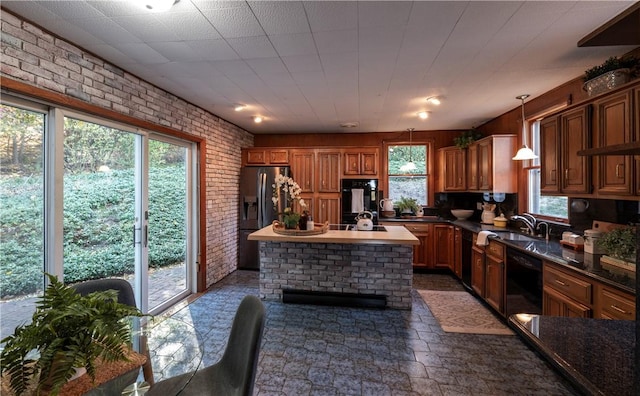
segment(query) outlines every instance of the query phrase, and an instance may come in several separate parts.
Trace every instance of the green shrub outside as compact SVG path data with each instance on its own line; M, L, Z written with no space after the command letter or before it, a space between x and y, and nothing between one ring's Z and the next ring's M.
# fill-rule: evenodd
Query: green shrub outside
M64 202L65 217L63 226L64 272L65 283L134 273L133 233L134 215L134 179L133 170L115 170L108 173L98 172L65 175ZM25 177L13 177L0 180L0 205L2 213L0 217L0 256L1 260L0 297L25 295L42 290L43 270L42 210L43 204L42 180ZM185 173L184 164L159 167L151 167L149 171L149 258L151 267L160 267L183 262L185 255Z

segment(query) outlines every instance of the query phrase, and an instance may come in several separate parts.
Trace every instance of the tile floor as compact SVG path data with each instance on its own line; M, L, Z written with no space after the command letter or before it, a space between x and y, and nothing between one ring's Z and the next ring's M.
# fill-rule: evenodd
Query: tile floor
M566 382L516 336L499 336L444 333L418 293L413 291L413 309L409 311L382 310L286 304L266 301L267 317L254 394L259 396L274 395L555 395L575 395ZM247 294L258 294L258 272L236 271L189 305L175 312L173 316L193 322L205 341L204 366L212 364L222 355L232 318L242 297ZM449 290L461 290L462 286L450 275L415 274L414 288Z

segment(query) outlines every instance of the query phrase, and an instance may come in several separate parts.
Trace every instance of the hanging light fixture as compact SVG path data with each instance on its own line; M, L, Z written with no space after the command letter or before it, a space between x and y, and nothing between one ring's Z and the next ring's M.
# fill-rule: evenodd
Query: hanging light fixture
M416 165L415 164L412 160L412 133L414 129L415 128L408 128L407 130L409 131L410 135L410 141L409 150L410 148L409 155L409 162L401 166L400 170L404 172L412 171L416 169Z
M524 105L525 99L529 97L528 93L515 97L521 101L522 117L522 129L523 145L512 159L515 160L531 160L539 157L526 145L527 139L527 133L526 122L525 118Z

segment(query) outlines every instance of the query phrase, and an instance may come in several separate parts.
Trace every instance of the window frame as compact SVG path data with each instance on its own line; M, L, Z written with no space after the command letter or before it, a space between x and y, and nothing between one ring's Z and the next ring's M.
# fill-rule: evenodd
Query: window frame
M427 202L419 204L427 207L435 201L435 181L432 176L434 167L434 139L415 139L416 132L414 130L413 135L413 139L411 142L406 138L394 140L383 141L383 172L384 178L380 182L382 191L386 191L386 195L380 198L389 198L389 176L414 176L425 177ZM389 160L388 151L390 146L424 146L426 151L426 174L389 174Z

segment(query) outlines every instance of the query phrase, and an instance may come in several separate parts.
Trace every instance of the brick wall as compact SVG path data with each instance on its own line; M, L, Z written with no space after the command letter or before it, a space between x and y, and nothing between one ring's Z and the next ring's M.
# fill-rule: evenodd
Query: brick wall
M206 140L206 164L200 165L206 176L206 202L207 268L206 285L210 286L237 268L237 217L238 183L241 164L241 148L253 146L253 137L250 133L143 80L84 51L80 48L45 32L39 28L3 10L1 25L1 49L0 72L3 76L78 99L86 103L202 138Z
M387 307L401 309L411 309L412 267L412 246L402 245L375 245L269 242L260 242L260 297L269 300L282 300L282 289L292 289L296 290L383 295L387 297Z

